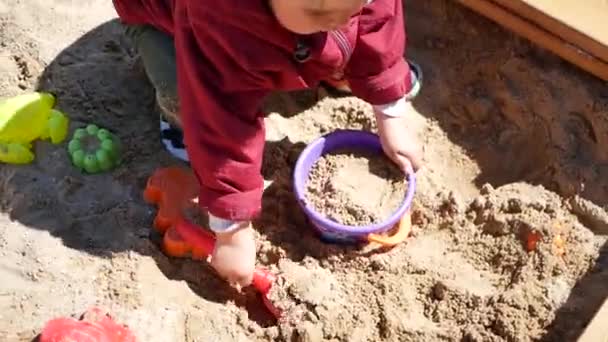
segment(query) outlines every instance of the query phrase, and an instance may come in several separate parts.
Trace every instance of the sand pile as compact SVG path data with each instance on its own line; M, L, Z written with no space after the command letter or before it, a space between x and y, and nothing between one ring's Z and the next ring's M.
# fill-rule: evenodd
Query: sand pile
M316 211L341 224L357 226L375 224L388 219L398 208L403 202L407 186L405 182L403 173L385 156L357 151L341 151L323 156L312 168L309 178L306 197Z
M517 341L540 337L546 327L555 317L556 310L566 302L571 287L592 265L599 247L594 235L581 224L556 195L541 188L520 184L494 190L487 186L483 194L469 203L460 203L448 195L438 201L435 207L419 211L420 227L426 232L408 242L406 246L386 254L378 253L369 257L365 251L350 251L346 257L329 258L318 265L316 260L305 258L302 266L280 263L281 280L273 297L286 312L280 323L280 336L285 340L321 341L328 340L343 341L362 340L436 341ZM533 251L529 251L529 238L536 233L539 237ZM563 243L560 250L555 243L558 235ZM336 322L342 327L337 331Z

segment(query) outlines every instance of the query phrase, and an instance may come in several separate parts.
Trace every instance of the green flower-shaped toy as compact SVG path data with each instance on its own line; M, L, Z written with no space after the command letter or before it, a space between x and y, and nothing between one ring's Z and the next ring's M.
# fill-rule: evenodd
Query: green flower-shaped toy
M79 169L91 174L109 171L120 164L120 144L116 136L106 129L91 124L84 128L80 128L75 131L72 139L68 145L68 149L72 163Z

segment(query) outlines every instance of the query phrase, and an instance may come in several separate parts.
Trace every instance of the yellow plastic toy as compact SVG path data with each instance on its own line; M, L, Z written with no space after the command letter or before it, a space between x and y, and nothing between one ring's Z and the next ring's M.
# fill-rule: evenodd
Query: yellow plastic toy
M62 113L54 109L55 99L52 94L41 92L35 92L20 95L0 101L0 162L15 164L26 164L34 161L34 155L32 151L32 142L37 139L48 139L54 144L59 144L66 138L68 131L69 119Z

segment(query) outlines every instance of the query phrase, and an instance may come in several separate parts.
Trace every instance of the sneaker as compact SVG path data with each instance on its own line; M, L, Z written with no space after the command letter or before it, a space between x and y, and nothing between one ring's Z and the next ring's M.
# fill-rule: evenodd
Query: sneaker
M180 126L179 120L177 115L178 107L176 100L172 98L161 97L157 92L156 99L157 110L160 112L160 126L161 140L166 149L170 154L179 159L186 162L189 162L189 158L183 140L183 132Z
M189 162L189 159L183 139L183 134L182 130L172 125L166 120L161 115L160 124L161 140L166 149L170 154L179 159L186 162Z
M417 96L421 89L423 81L423 75L422 68L418 64L411 61L407 61L410 66L410 70L412 83L412 87L410 91L407 95L407 100L411 100Z

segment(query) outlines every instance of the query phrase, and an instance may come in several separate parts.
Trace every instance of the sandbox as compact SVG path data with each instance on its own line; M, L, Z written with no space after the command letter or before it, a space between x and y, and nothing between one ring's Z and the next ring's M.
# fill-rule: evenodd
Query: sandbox
M605 84L450 0L406 1L408 56L420 64L425 72L425 87L415 101L411 121L420 128L426 167L420 172L412 211L413 235L405 242L387 250L371 244L362 247L324 244L313 232L292 191L292 170L305 144L335 129L376 130L370 106L350 97L318 99L315 91L273 95L266 103L267 143L262 172L267 181L262 216L253 223L258 233L258 264L286 277L287 294L298 300L294 314L277 323L264 309L254 290L240 294L227 287L205 263L167 258L150 238L154 210L141 197L146 180L157 168L178 163L165 152L158 138L158 121L153 92L132 49L115 21L111 2L91 0L76 8L63 1L0 2L0 95L6 96L38 88L56 93L60 110L70 116L73 128L92 121L116 133L125 146L122 164L110 173L86 176L71 167L66 150L43 142L36 145L36 162L26 167L0 165L0 309L0 341L30 341L49 318L79 314L94 304L110 310L118 321L128 324L142 341L575 341L606 298L608 278L606 251L608 174L606 144L608 129Z

